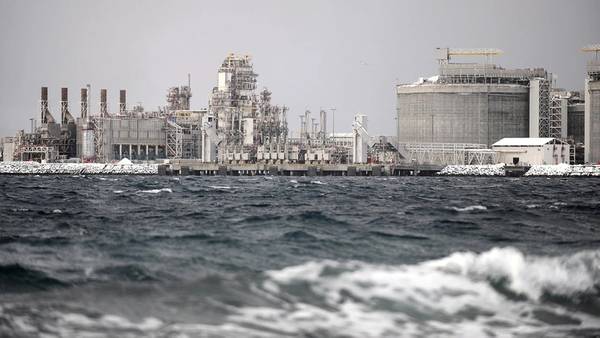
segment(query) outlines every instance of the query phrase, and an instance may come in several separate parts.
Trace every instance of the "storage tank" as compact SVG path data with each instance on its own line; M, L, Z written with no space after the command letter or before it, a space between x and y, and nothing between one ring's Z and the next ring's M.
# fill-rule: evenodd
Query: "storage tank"
M92 161L95 157L94 133L92 129L83 129L81 133L82 140L81 141L81 145L82 159L85 161Z
M398 128L398 139L400 143L468 143L485 144L489 146L504 137L527 137L529 130L529 86L509 84L462 84L424 83L417 85L401 85L397 86Z
M476 49L468 50L441 48L439 58L439 74L429 78L421 78L416 83L397 85L397 130L399 143L463 143L482 144L488 146L505 137L529 137L532 129L538 134L544 134L549 127L549 75L543 68L506 69L491 63L453 63L450 57L461 56L485 56L488 60L491 56L500 55L501 51L493 49ZM534 81L538 86L531 86Z

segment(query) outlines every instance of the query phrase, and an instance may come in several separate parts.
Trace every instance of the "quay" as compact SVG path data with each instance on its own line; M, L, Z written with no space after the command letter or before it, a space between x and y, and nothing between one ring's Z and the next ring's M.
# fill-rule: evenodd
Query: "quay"
M246 163L240 164L204 163L194 160L171 160L169 164L163 164L158 166L158 175L175 175L242 176L269 175L275 176L279 175L284 176L433 176L442 170L444 166L440 165L418 165L408 164L404 165L400 164L387 165L377 164L303 164L293 163L265 164L263 163L251 164Z

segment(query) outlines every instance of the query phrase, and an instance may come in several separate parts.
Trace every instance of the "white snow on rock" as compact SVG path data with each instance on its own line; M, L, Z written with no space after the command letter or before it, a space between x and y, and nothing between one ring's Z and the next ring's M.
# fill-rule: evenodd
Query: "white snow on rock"
M437 175L456 176L505 176L504 164L497 164L493 165L449 165L443 168Z
M110 175L114 174L121 175L154 175L158 174L158 165L154 164L132 164L131 161L128 165L96 163L51 163L25 162L0 162L0 174L35 175L88 175L92 174L105 175Z
M557 165L533 165L525 175L526 176L600 176L600 165L579 165L559 164Z
M128 158L124 158L117 163L119 165L132 165L132 163Z

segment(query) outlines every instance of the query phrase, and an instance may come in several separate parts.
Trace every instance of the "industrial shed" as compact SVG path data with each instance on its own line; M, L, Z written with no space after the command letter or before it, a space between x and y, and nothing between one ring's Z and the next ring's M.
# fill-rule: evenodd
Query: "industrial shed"
M504 138L493 144L492 148L496 153L497 162L512 165L535 165L569 163L570 159L570 144L554 138Z

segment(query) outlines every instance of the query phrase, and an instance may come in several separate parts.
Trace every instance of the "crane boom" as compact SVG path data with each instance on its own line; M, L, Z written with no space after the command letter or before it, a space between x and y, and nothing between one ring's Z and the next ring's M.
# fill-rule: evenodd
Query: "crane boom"
M600 50L600 44L594 44L586 46L581 49L584 52L599 52Z
M448 55L452 55L473 56L495 56L503 54L503 51L499 49L487 48L478 48L476 49L449 49L448 51Z

